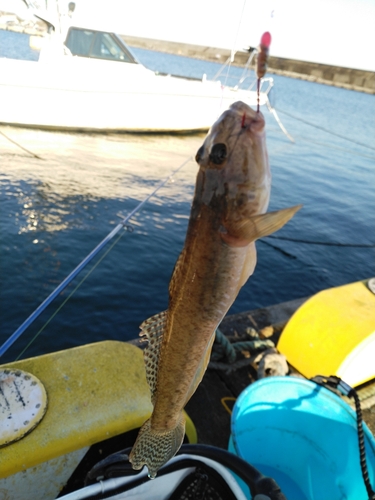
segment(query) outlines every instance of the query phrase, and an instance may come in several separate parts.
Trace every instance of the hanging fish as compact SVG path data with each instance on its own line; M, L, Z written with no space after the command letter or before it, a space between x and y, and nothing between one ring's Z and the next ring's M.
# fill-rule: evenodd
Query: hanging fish
M258 113L242 102L235 102L214 124L196 155L199 169L184 248L176 263L169 287L169 309L152 317L141 325L142 334L149 342L144 352L147 380L150 387L154 412L142 427L129 457L134 469L141 469L145 464L148 468L150 478L154 478L159 468L175 455L182 443L185 431L183 409L197 388L206 370L215 336L215 330L232 304L241 288L253 272L256 262L255 240L280 229L296 212L300 205L275 212L266 213L270 196L271 178L265 140L265 122L262 114Z

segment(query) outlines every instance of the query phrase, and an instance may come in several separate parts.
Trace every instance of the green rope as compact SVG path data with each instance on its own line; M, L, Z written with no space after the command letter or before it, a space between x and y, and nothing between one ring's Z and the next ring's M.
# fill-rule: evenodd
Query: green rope
M68 296L46 322L35 335L21 352L15 359L17 362L21 357L37 338L44 330L53 319L60 311L65 305L68 301L90 275L102 261L113 248L117 243L123 235L125 233L120 233L116 240L112 244L96 263L88 272L77 285Z
M237 352L245 350L253 351L262 350L276 346L271 340L265 339L258 339L246 341L240 341L231 343L225 335L217 328L215 340L220 346L215 346L211 357L212 361L217 361L225 356L229 364L235 363L237 358Z

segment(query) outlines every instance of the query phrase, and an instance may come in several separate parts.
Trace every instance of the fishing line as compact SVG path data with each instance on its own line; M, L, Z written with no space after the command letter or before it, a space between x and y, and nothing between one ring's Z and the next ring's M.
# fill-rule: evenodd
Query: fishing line
M239 22L235 36L235 37L232 48L231 55L231 62L233 62L235 53L236 52L236 48L238 37L240 30L243 18L245 8L247 0L244 0L241 13Z
M233 62L236 51L236 46L240 29L242 22L244 12L247 0L244 0L241 13L239 22L235 36L230 55L229 62L225 79L224 84L226 87L229 76L230 69Z
M268 238L277 239L287 241L307 244L327 246L343 247L364 248L374 248L375 244L353 244L347 243L329 242L315 241L292 238L270 235L266 237Z
M76 286L62 303L50 317L25 347L15 359L15 361L19 360L26 351L34 342L44 330L53 319L60 311L84 282L108 254L123 236L125 232L122 232L107 250L101 257Z
M368 148L375 151L375 148L367 144L362 143L353 139L343 136L332 131L303 119L303 118L298 117L287 112L279 109L278 111L288 116L304 123L308 125L318 129L335 136L353 143L360 146Z
M297 135L296 137L307 142L309 142L313 144L316 144L325 148L343 152L348 153L354 156L357 156L375 161L375 157L370 155L368 155L349 149L343 148L322 142L311 139L303 136L299 136Z
M29 154L33 157L38 159L43 160L43 158L42 158L21 145L9 137L4 133L0 130L0 135L1 135L10 142Z
M279 247L274 245L263 239L259 239L258 241L267 245L278 251L284 255L290 258L296 259L297 257L294 255L284 250Z
M370 155L365 154L351 149L345 148L339 146L335 146L329 143L321 142L323 141L318 141L302 135L296 135L295 137L300 140L321 146L330 149L344 152L349 153L354 156L357 156L363 158L369 159L375 161L375 157ZM267 131L278 132L278 128L275 127L267 123ZM270 149L269 154L275 154L279 152L279 150L273 153ZM292 142L295 143L295 141Z

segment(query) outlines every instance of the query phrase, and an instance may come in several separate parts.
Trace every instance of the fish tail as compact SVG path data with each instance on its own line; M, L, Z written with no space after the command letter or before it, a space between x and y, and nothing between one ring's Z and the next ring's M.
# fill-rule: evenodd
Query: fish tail
M147 420L140 429L138 436L129 457L133 469L140 470L145 464L148 469L148 474L151 479L155 478L158 470L177 453L182 444L185 433L185 419L182 414L176 427L167 431L156 431L151 428L151 419Z

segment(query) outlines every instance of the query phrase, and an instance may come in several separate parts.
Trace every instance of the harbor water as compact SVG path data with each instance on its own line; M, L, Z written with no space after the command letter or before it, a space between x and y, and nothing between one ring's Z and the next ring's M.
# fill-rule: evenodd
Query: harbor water
M283 123L296 142L291 143L282 132L271 114L266 110L268 149L273 177L270 211L302 203L303 207L283 229L257 243L258 263L254 274L243 288L229 313L231 314L311 295L319 290L375 276L375 143L375 96L299 80L275 76L271 99ZM104 237L166 177L196 153L204 138L204 134L176 135L96 134L46 131L0 125L0 225L1 321L0 344L5 340ZM127 340L138 336L140 323L150 316L167 308L169 280L176 260L183 246L193 193L197 166L192 158L133 218L128 229L119 233L95 259L26 331L1 360L7 361L107 339ZM142 50L134 50L139 60L154 70L201 77L204 72L210 79L220 67L216 64ZM13 51L11 57L29 57L25 35L0 32L0 57L9 56L9 46ZM235 69L239 77L243 70Z

